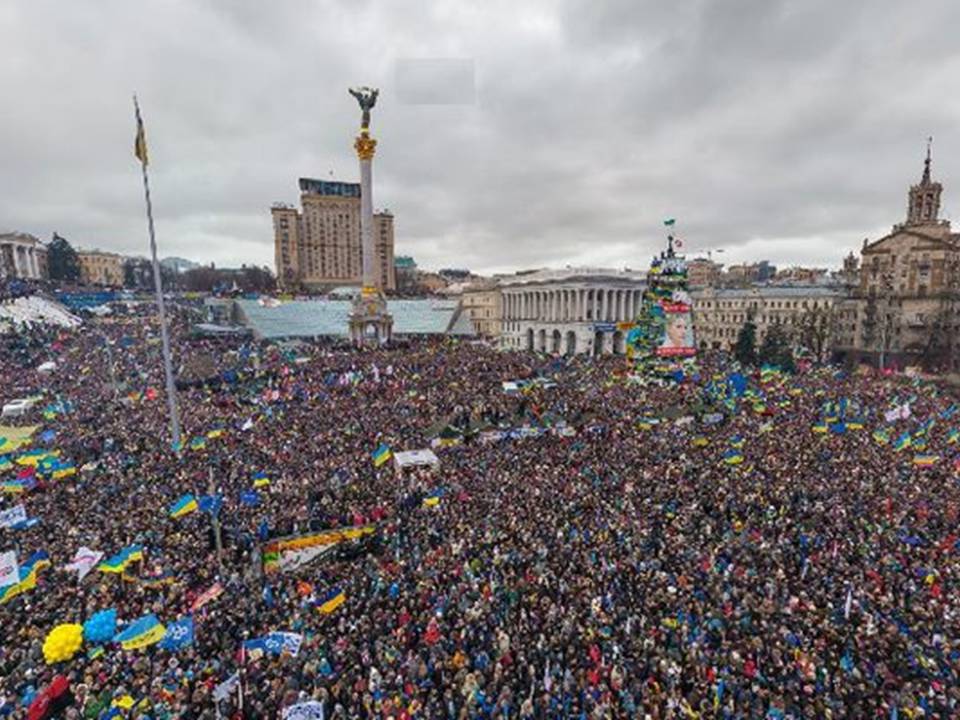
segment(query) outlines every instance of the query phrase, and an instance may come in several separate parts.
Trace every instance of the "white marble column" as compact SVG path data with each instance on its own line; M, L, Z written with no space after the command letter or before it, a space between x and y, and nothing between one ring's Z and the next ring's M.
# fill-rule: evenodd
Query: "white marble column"
M24 273L23 266L21 265L20 252L21 248L19 244L13 243L13 252L15 275L19 278L24 278Z

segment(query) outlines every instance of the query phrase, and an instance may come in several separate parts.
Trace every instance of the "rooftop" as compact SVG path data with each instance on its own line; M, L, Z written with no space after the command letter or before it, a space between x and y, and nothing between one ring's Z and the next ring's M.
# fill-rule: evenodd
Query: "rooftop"
M534 284L563 282L581 279L585 280L608 279L644 283L646 279L646 272L636 271L625 269L591 268L579 268L551 269L543 269L513 276L499 277L501 286L510 286Z
M248 326L260 337L267 339L298 337L348 337L348 318L351 308L351 302L347 300L326 299L293 301L284 303L276 307L264 307L255 300L238 299L237 304ZM473 335L473 329L466 315L459 312L458 301L431 299L401 300L389 299L387 305L394 322L393 329L394 335Z

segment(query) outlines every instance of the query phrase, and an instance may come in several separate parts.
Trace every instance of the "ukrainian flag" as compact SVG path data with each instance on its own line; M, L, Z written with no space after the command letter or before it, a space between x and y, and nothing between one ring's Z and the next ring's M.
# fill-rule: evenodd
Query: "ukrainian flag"
M264 471L258 471L253 477L253 488L259 488L270 485L270 479Z
M346 601L345 592L338 585L327 591L322 598L318 601L316 606L319 612L326 614L330 614Z
M960 430L956 429L951 429L948 434L947 440L947 444L955 444L960 438Z
M374 466L379 468L389 460L392 456L392 452L389 446L383 443L382 442L372 454Z
M873 438L877 443L881 445L885 445L889 443L889 433L885 430L878 430L873 432Z
M134 544L125 548L115 555L99 564L98 568L101 572L114 573L122 573L130 563L143 559L143 549L142 545Z
M740 435L734 435L730 440L730 445L731 447L739 449L744 447L745 441Z
M825 421L820 423L816 424L811 427L812 432L819 434L826 434L828 431L828 427Z
M905 449L911 446L912 442L911 436L909 432L905 432L899 437L898 437L894 444L894 449L898 451Z
M425 507L433 507L439 505L441 496L443 495L442 489L436 489L432 491L423 499L422 504Z
M207 432L206 437L208 439L215 439L220 437L224 434L224 430L218 428Z
M938 455L922 454L914 455L913 464L917 466L927 467L936 464L940 459Z
M739 465L744 461L744 457L739 450L732 449L724 453L724 462L731 465Z
M50 451L38 448L21 453L17 458L16 463L23 466L27 465L36 467L45 460L59 456L59 451Z
M198 504L196 499L193 494L187 493L180 498L170 507L169 514L171 518L179 518L198 510Z
M206 440L203 436L199 436L193 438L190 442L190 448L193 450L200 450L205 449L206 445Z
M150 646L162 640L166 633L166 629L153 613L140 618L129 625L114 637L114 642L119 642L124 650L134 650Z
M18 595L36 587L36 578L38 570L50 566L48 554L41 550L33 553L19 568L19 581L0 589L0 605L4 604Z

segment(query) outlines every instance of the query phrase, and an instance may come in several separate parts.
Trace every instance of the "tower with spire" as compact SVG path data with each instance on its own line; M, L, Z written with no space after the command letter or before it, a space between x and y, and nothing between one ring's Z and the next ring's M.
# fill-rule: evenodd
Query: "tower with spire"
M942 187L940 183L931 181L931 156L932 136L927 141L927 149L923 173L920 183L912 186L909 192L907 226L936 224L938 220Z

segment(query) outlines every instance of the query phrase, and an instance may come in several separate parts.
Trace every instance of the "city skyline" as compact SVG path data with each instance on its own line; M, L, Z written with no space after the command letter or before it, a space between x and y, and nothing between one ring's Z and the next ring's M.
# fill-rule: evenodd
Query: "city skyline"
M160 253L221 265L274 265L270 204L288 198L291 175L358 181L351 149L357 118L346 85L366 82L384 89L372 129L383 141L376 168L377 204L397 215L396 254L413 256L422 268L463 267L487 274L524 268L574 265L642 267L663 244L662 219L675 216L689 256L722 248L726 265L768 258L773 264L838 267L846 254L883 235L905 215L904 188L919 180L927 135L934 135L933 174L945 186L942 217L950 218L960 180L951 161L960 143L953 129L960 108L948 85L956 58L948 32L960 18L960 9L947 2L854 4L742 2L732 8L704 2L668 8L652 3L490 3L481 12L445 2L413 14L405 3L289 3L268 10L255 3L205 3L146 12L123 3L106 3L96 14L75 6L16 2L4 8L0 32L9 60L0 71L0 84L17 97L17 111L0 119L5 163L0 196L0 230L28 232L47 240L54 230L81 246L142 256L147 248L136 162L132 156L131 90L139 92L147 129Z

